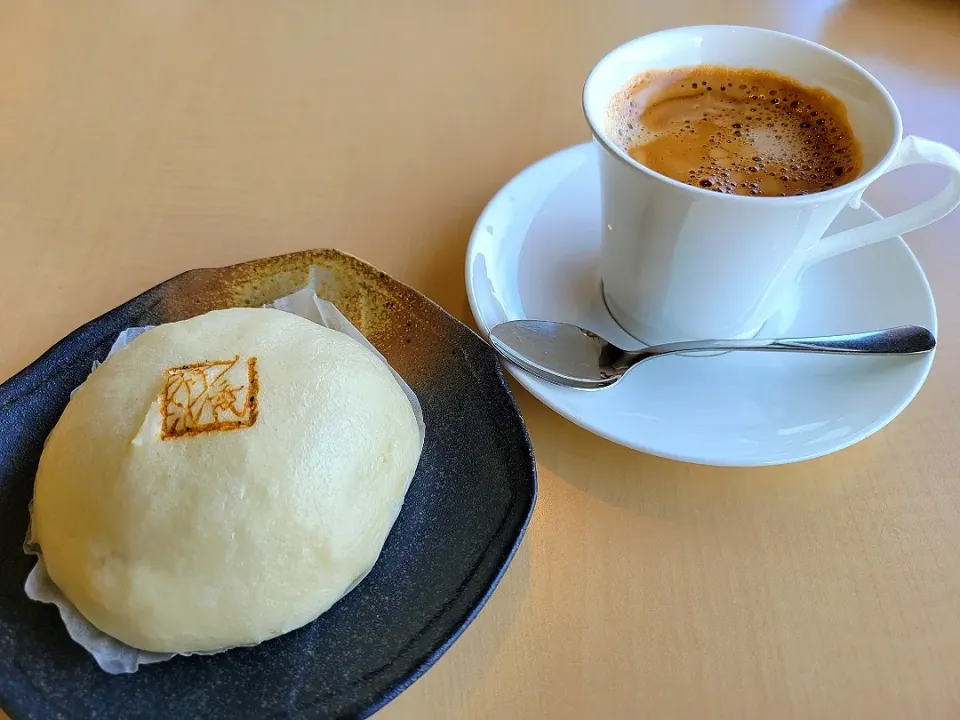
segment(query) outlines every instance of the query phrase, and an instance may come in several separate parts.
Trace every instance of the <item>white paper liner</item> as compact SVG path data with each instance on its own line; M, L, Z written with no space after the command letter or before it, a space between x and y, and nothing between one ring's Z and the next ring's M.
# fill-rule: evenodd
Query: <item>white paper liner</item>
M106 673L119 674L136 672L140 665L165 661L174 657L176 653L160 653L144 651L130 646L102 632L87 621L63 594L47 573L39 546L33 539L31 525L24 543L24 553L37 555L37 563L28 576L24 588L27 596L36 601L56 605L62 620L71 638L87 650ZM352 337L374 353L389 367L389 363L349 320L331 303L317 297L312 271L310 286L276 301L268 306L294 314ZM425 428L421 407L415 394L398 373L390 368L411 404L416 417L420 435L421 451L425 435ZM109 352L107 358L152 327L129 328L120 333ZM390 524L391 529L400 513L402 502L416 471L407 478L403 495L396 508ZM361 583L368 573L364 573L346 590L341 598ZM231 649L225 648L217 651L194 653L204 655L216 654ZM101 363L94 361L91 372Z

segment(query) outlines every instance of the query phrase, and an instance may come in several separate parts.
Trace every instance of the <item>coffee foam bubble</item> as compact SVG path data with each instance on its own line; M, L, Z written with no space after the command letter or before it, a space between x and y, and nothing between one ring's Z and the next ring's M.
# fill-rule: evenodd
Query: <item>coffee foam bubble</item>
M826 190L850 181L859 174L862 164L861 150L847 122L845 109L840 101L821 90L808 89L790 79L771 72L710 67L699 67L641 75L612 99L608 114L608 134L638 161L656 171L689 184L721 192L749 195L795 195Z

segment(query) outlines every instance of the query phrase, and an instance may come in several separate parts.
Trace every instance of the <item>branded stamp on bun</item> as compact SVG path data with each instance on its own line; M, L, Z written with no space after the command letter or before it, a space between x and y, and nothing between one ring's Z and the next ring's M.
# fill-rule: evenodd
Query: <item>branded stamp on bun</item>
M165 383L160 403L162 440L219 431L234 430L254 425L258 415L258 380L255 356L242 363L239 355L230 360L206 361L169 368L165 372Z

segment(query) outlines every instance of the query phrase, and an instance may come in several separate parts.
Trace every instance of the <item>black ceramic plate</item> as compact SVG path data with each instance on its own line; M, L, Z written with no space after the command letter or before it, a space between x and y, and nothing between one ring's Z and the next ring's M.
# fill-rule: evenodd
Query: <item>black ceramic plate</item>
M169 280L75 331L0 388L0 706L13 718L137 718L348 717L368 715L388 702L433 664L473 618L493 590L519 544L535 503L535 465L527 433L493 351L465 326L418 293L349 255L327 250L289 255L221 269L192 271ZM179 657L124 676L108 676L68 636L54 607L28 601L22 587L33 560L22 553L34 475L44 440L65 407L70 391L87 376L93 359L103 359L117 334L126 327L177 321L215 308L262 305L303 286L313 265L321 282L319 294L337 304L415 390L422 404L427 431L421 462L400 516L373 571L359 587L311 625L258 646L205 657Z

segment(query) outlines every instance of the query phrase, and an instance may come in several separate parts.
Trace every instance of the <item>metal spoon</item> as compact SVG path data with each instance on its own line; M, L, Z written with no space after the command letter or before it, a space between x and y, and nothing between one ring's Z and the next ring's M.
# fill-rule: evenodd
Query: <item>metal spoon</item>
M633 367L652 358L675 353L701 351L741 351L748 350L860 355L903 355L927 353L934 349L936 340L931 332L924 327L909 325L871 332L832 336L785 339L708 340L671 343L627 352L591 332L571 324L532 320L516 320L494 326L490 334L490 343L504 357L537 377L556 384L583 389L597 389L610 386L618 381Z

